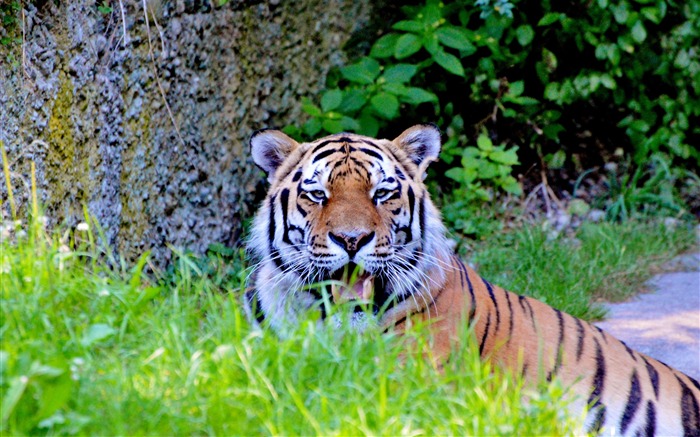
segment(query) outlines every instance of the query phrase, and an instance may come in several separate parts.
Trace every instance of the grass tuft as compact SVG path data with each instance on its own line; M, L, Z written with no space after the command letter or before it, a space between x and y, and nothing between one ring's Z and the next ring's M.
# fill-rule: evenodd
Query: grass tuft
M585 320L599 320L605 315L599 301L622 301L637 293L658 267L676 255L692 247L695 240L694 229L686 224L669 227L660 222L627 221L620 223L584 223L573 238L560 235L551 239L545 227L529 227L505 234L497 235L479 245L475 250L474 260L478 265L478 272L492 282L517 293L530 295L558 309Z

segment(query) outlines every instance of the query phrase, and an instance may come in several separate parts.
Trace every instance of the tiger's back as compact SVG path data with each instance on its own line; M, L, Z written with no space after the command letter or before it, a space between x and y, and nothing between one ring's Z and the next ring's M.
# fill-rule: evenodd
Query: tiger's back
M440 148L440 133L433 125L413 126L391 141L344 133L300 144L278 131L257 132L250 141L254 161L267 173L271 186L266 199L256 215L249 246L258 258L252 291L246 295L250 306L260 308L258 315L280 333L298 320L299 313L319 305L324 297L309 284L327 280L346 281L348 271L360 268L359 281L332 291L332 302L372 298L376 308L386 308L382 314L352 313L351 323L359 329L366 325L368 317L377 317L384 328L401 330L414 320L429 321L436 357L446 359L465 323L471 323L481 356L525 377L532 384L558 377L574 396L573 414L588 410L585 429L625 435L677 435L700 436L700 387L697 381L633 349L597 328L534 299L510 293L482 279L452 254L440 216L422 182L428 163L437 158Z

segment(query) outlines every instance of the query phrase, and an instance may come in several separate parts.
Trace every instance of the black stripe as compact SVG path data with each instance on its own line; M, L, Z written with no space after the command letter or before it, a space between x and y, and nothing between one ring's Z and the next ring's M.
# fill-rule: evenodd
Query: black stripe
M337 149L330 149L320 153L313 158L312 163L315 163L321 159L325 158L325 157L337 152L341 151Z
M296 206L298 211L303 217L305 217L307 216L307 212L302 208L301 207L299 203L298 202Z
M280 199L282 211L283 219L283 241L291 246L293 244L289 238L288 213L288 205L290 190L285 188L282 191L280 195Z
M481 340L479 346L479 352L480 356L481 356L489 330L490 324L490 311L487 315L486 326Z
M681 411L681 420L684 432L684 436L689 437L700 437L700 409L697 400L688 386L676 374L676 378L681 387L681 399L680 403Z
M691 382L693 386L694 385L696 389L700 391L700 383L698 381L691 377L687 375L686 375Z
M298 170L295 174L292 180L294 182L295 182L299 181L302 175L302 170Z
M482 278L482 282L484 283L487 288L490 297L494 305L496 316L496 322L494 332L497 332L500 324L500 313L498 305L491 285L489 282Z
M365 148L359 148L360 151L368 155L378 159L378 160L383 161L383 157L378 153L369 149Z
M575 317L573 317L576 323L578 336L576 356L577 362L580 361L581 356L583 351L585 332L583 324L581 320Z
M365 142L363 141L357 141L352 139L348 137L339 137L341 138L327 140L320 143L312 150L311 154L313 154L317 151L331 143L352 143Z
M533 330L537 331L537 327L534 315L534 312L531 305L528 300L529 299L524 296L520 295L519 298L521 305L525 305L527 308L529 313L529 317L533 326Z
M252 290L245 293L245 298L252 315L253 315L258 324L262 324L265 320L265 316L262 310L262 306L260 302L259 296Z
M554 368L549 373L547 377L547 381L550 382L554 374L558 372L562 364L563 345L564 339L564 322L562 313L558 310L552 308L556 314L558 319L559 338L558 339L556 356Z
M647 404L646 419L646 423L644 427L645 435L648 437L654 437L656 433L656 414L655 407L652 401L648 401Z
M629 426L639 406L642 397L638 375L634 369L631 380L631 385L626 407L623 414L620 424L620 430L623 435Z
M597 435L600 433L603 423L604 425L606 409L604 405L602 405L597 408L595 418L593 421L589 430L589 433L594 433Z
M268 239L269 249L275 263L277 267L281 267L281 262L278 251L274 247L274 240L276 227L275 212L275 205L276 195L272 195L269 202L269 218Z
M645 363L646 367L654 392L655 396L658 401L659 398L659 377L658 372L655 368L646 358L647 357L642 356L642 358Z
M304 157L303 155L299 155L297 160L294 164L287 167L288 169L286 173L276 175L276 179L281 181L282 180L286 178L298 165L303 159Z
M620 340L620 341L624 347L627 353L636 361L636 358L634 352L625 342Z
M467 282L468 288L470 295L471 302L471 306L469 314L469 321L473 320L474 315L476 310L476 300L474 290L465 265L459 258L455 256L454 259L457 263L461 271L464 275Z
M605 331L604 331L600 328L597 326L593 325L598 331L601 335L605 343L607 344L607 339Z
M601 397L604 389L606 370L605 359L599 342L597 338L593 338L596 346L596 369L593 381L593 389L587 402L592 410L597 408L596 419L595 419L589 432L599 432L602 425L605 419L605 406L601 401Z
M421 238L423 241L425 238L425 225L426 221L425 212L425 192L424 192L419 205L419 223Z
M509 323L508 338L506 343L509 343L512 337L513 330L514 326L514 319L513 321L514 316L511 301L509 296L510 294L508 291L504 290L507 302L509 313Z

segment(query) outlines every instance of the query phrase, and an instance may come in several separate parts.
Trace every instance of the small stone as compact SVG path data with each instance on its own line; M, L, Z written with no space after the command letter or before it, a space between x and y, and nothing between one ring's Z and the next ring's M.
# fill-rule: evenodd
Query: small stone
M680 220L677 219L672 217L665 217L663 221L665 227L672 229L676 228L680 223Z
M599 222L604 219L606 214L605 211L598 209L593 209L588 212L587 216L588 220L595 223Z

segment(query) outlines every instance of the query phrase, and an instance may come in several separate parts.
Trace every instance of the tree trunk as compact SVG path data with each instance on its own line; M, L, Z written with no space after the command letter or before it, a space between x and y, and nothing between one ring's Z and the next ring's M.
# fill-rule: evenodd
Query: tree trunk
M233 0L218 8L218 1L176 0L129 0L61 2L46 0L24 5L15 25L0 32L15 39L0 48L0 137L8 154L17 203L25 206L29 199L29 162L35 161L38 193L51 223L72 226L84 220L83 205L101 223L108 243L129 259L151 249L155 261L162 266L171 259L167 244L201 253L212 243L235 244L241 236L242 223L254 210L254 194L264 178L250 160L247 139L254 129L300 122L300 97L312 95L323 86L328 69L343 62L342 44L368 21L369 1L331 0L273 1L268 2ZM8 193L3 177L2 190L5 201ZM9 207L4 201L3 213L7 218Z

